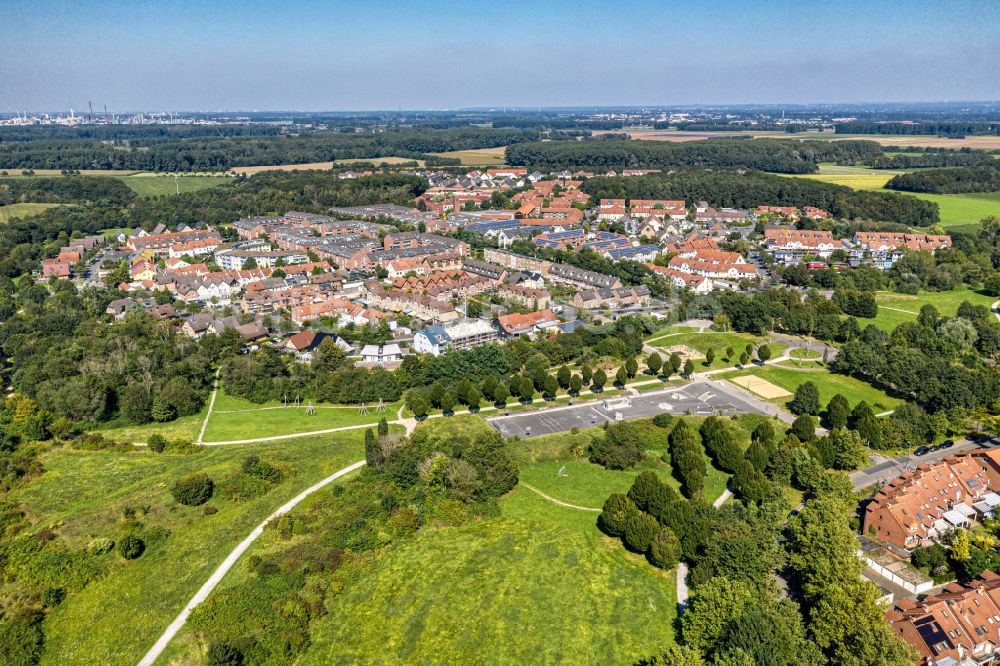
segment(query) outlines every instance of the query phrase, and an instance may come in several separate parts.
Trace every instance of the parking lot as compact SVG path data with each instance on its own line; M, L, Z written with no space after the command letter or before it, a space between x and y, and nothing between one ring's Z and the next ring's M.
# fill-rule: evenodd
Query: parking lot
M688 384L645 393L637 396L619 395L611 397L604 401L592 400L580 405L554 407L533 412L488 418L487 422L504 436L526 438L566 431L576 428L588 428L615 421L655 416L662 413L699 416L726 415L741 413L762 412L755 405L741 397L733 387L728 387L725 382L714 382L703 380Z

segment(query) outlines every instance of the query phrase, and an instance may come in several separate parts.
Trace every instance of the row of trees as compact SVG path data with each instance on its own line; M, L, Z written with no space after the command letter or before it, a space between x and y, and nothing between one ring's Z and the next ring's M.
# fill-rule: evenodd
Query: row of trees
M0 168L17 169L115 169L161 171L220 171L239 166L310 163L349 159L365 159L394 156L421 159L428 153L493 147L540 140L542 132L532 129L459 127L461 128L410 130L366 133L317 131L303 131L293 136L266 132L244 135L209 131L196 136L179 135L175 133L131 135L108 139L77 135L45 138L49 133L43 129L36 140L0 141Z
M750 446L744 451L731 421L711 417L696 431L681 419L668 434L669 453L682 486L680 495L650 470L639 475L626 495L611 494L601 511L600 526L611 535L621 538L628 549L645 554L652 564L670 568L679 558L690 565L688 580L692 595L680 622L680 644L641 662L654 665L753 664L878 664L896 666L912 663L911 648L890 633L874 587L860 577L860 562L851 555L857 547L849 523L855 500L850 480L844 472L825 470L818 448L822 441L795 425L779 442L772 421L762 419L752 432ZM702 445L717 467L731 472L739 498L715 509L705 504L698 490L698 469L704 468ZM782 487L790 485L805 492L806 509L785 528L790 507L782 495ZM805 601L802 607L780 594L773 581L788 562L792 568L783 575L786 584ZM834 430L828 439L851 439L850 431ZM804 445L798 435L811 439ZM670 418L660 421L669 427Z
M991 163L987 166L971 166L958 168L934 169L896 175L884 186L888 189L911 192L946 194L977 192L991 192L1000 190L1000 167L992 156L987 156Z
M962 137L966 135L993 135L1000 134L1000 123L994 122L964 121L953 121L886 122L857 120L840 122L835 124L835 131L839 134L872 134L895 135L911 135L915 136L938 135Z
M820 161L848 162L871 160L883 154L881 146L873 141L801 141L778 139L759 140L718 139L706 141L679 142L629 141L553 141L541 143L522 143L508 148L506 155L508 163L552 170L572 168L615 169L697 167L701 168L748 169L785 173L816 173Z
M940 221L937 203L886 192L860 192L847 187L810 179L795 179L754 171L742 173L731 171L713 171L687 169L669 173L629 177L593 177L584 182L582 189L593 198L683 199L689 203L703 200L716 207L753 208L762 204L802 207L808 205L816 206L828 211L835 218L846 220L872 220L918 226L930 226Z

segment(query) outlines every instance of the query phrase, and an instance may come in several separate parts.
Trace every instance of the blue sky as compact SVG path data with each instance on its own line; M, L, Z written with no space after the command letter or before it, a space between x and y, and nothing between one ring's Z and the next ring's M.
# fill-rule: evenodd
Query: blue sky
M741 2L660 0L599 2L552 0L467 3L419 0L346 2L309 0L221 2L172 1L0 0L0 110L83 108L88 101L117 110L279 110L438 109L468 106L522 106L839 102L1000 99L1000 3L996 0L878 1L745 0Z

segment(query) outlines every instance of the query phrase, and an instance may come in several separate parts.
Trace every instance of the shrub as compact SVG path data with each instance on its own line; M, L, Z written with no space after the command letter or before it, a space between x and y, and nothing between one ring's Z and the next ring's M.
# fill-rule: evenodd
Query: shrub
M205 505L203 510L203 514L207 516L216 514L218 511L216 507L209 505Z
M167 441L163 436L158 433L153 433L148 439L148 448L157 453L161 453L166 449Z
M44 605L49 608L53 608L57 606L65 599L66 593L64 588L58 587L50 587L42 591L41 600Z
M590 460L608 469L621 470L631 468L644 458L644 437L639 425L633 422L612 423L605 429L603 437L598 437L593 440L591 448Z
M87 547L88 552L94 555L102 555L111 551L115 547L115 542L111 539L101 537L103 538L96 538L89 543Z
M643 553L647 552L653 539L659 529L659 525L655 518L644 512L635 510L626 516L623 538L625 545L636 552Z
M612 536L621 536L624 532L626 519L630 513L636 511L634 504L624 495L620 493L612 493L605 502L599 519L600 527L608 534Z
M283 475L280 469L272 464L262 460L257 455L252 455L245 458L241 466L242 472L270 483L279 483L282 479Z
M211 498L214 488L214 482L206 474L194 473L183 477L174 483L171 489L171 493L176 501L186 506L197 506L205 503Z
M226 641L219 641L210 643L207 653L207 664L210 666L241 666L245 660L242 652L237 646L230 642Z
M127 535L118 541L117 549L120 556L127 560L133 560L141 556L145 549L145 544L141 539L134 535Z
M665 429L669 428L672 423L673 419L673 415L666 413L661 413L653 417L652 422L655 426Z
M649 555L649 559L652 564L660 568L667 569L673 568L678 564L681 554L681 544L674 532L668 528L662 528L655 536L650 544Z

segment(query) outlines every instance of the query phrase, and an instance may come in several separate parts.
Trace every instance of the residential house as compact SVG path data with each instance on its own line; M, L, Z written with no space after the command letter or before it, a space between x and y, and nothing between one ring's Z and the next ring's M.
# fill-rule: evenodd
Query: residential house
M883 484L865 508L863 534L873 533L880 540L906 550L929 545L955 527L966 527L978 517L993 513L993 507L1000 503L1000 497L994 490L1000 487L1000 451L988 449L976 449L953 454L931 464L923 463ZM994 504L985 498L990 495L997 497Z

